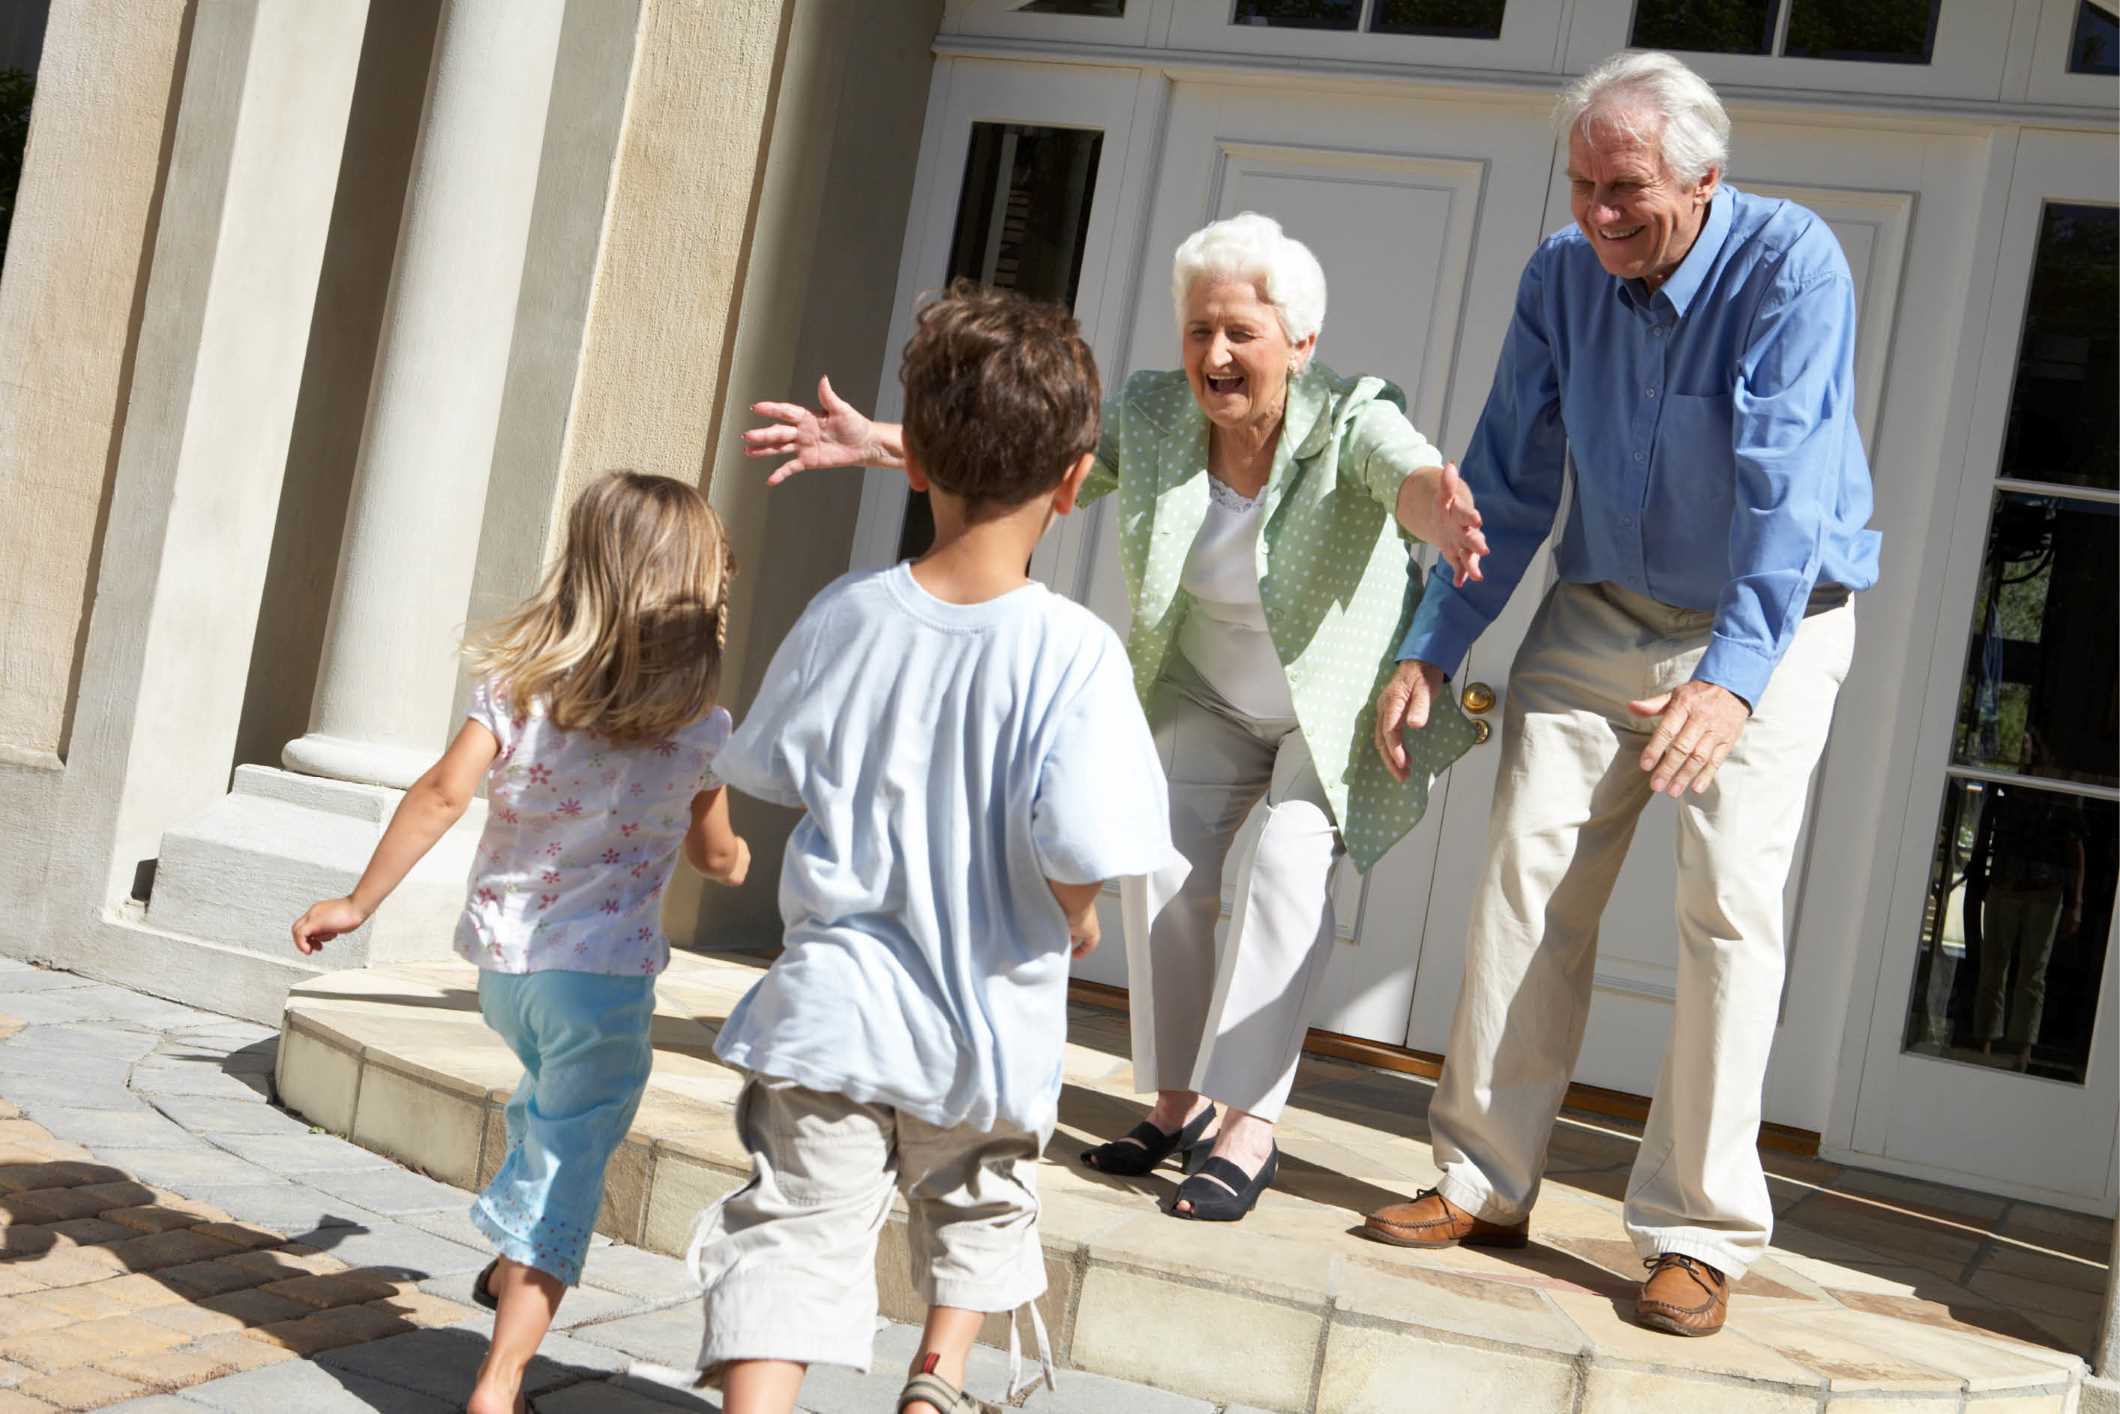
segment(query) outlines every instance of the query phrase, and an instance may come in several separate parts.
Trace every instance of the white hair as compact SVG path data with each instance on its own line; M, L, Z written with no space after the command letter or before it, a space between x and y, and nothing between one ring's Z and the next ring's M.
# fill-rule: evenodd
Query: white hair
M1616 54L1565 88L1555 115L1564 136L1587 124L1644 140L1657 138L1665 164L1675 179L1690 186L1711 170L1726 172L1729 154L1730 120L1713 88L1679 59L1661 51Z
M1326 307L1326 280L1321 266L1307 246L1285 234L1277 220L1251 211L1205 225L1183 241L1174 254L1172 288L1176 318L1183 329L1191 287L1202 278L1228 278L1256 283L1274 310L1289 342L1297 344L1320 330Z

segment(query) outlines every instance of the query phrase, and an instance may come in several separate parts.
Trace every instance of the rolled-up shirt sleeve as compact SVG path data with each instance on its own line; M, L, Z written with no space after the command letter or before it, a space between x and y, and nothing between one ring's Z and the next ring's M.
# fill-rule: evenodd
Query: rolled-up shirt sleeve
M1855 308L1852 280L1836 271L1770 297L1761 305L1739 364L1732 400L1735 491L1729 543L1731 577L1716 607L1711 643L1693 673L1696 680L1713 683L1756 705L1801 622L1818 574L1850 437L1857 437L1854 397Z
M1543 249L1526 266L1489 397L1459 469L1480 510L1491 553L1482 561L1483 580L1458 587L1446 562L1435 565L1418 610L1397 655L1398 660L1420 659L1454 673L1474 641L1501 612L1553 525L1562 493L1567 441L1561 418L1559 381L1543 305Z

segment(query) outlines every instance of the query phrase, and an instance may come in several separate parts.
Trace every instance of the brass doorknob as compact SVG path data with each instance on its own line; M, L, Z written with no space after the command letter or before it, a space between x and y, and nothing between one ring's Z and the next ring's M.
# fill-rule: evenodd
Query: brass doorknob
M1483 719L1474 719L1473 724L1475 745L1484 744L1490 737L1492 730L1490 723Z
M1466 711L1475 714L1486 712L1494 706L1496 700L1494 690L1487 684L1475 681L1467 684L1463 691L1462 704Z

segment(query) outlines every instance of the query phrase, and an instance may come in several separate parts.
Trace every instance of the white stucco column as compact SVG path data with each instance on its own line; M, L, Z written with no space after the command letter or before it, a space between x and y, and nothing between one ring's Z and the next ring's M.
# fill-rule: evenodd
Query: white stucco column
M403 788L431 764L444 738L457 679L456 641L469 602L565 0L449 0L443 12L377 360L309 732L284 749L288 768L315 775Z

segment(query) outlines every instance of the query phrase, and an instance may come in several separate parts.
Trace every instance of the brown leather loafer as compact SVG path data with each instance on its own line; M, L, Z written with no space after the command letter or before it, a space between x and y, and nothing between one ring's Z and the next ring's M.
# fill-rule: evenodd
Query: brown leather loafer
M1433 1188L1420 1192L1412 1202L1387 1206L1368 1216L1362 1230L1364 1236L1383 1243L1405 1247L1431 1249L1455 1245L1515 1249L1528 1245L1528 1220L1509 1225L1490 1223L1451 1203Z
M1713 1335L1723 1327L1727 1315L1728 1281L1721 1271L1693 1257L1668 1252L1644 1263L1650 1271L1637 1300L1637 1321L1642 1326L1682 1336L1694 1337Z

